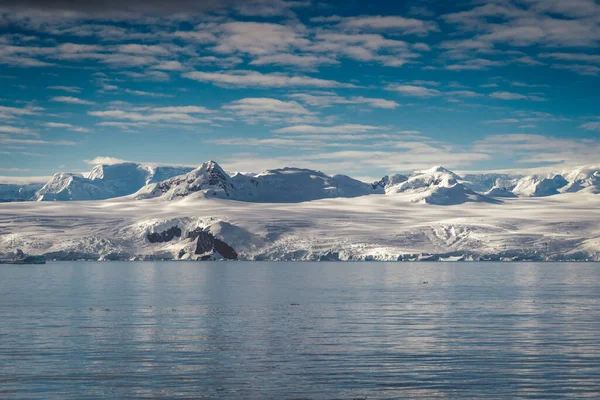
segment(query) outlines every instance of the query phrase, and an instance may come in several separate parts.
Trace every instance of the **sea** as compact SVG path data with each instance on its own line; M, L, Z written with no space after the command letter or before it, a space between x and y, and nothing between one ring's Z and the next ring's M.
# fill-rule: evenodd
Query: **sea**
M244 262L50 262L44 265L0 265L0 399L457 399L600 399L600 263L514 263Z

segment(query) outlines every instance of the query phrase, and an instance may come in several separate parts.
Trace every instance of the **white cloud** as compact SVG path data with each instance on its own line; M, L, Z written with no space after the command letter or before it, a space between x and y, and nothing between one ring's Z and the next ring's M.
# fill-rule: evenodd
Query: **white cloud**
M279 133L299 133L326 134L345 133L343 134L361 133L380 130L385 130L386 128L380 126L376 126L356 124L342 124L344 125L328 126L302 125L291 126L275 130L272 132Z
M173 60L171 61L165 61L151 67L153 69L161 70L166 71L180 71L185 70L185 68L179 61L175 61Z
M48 89L60 90L65 91L71 93L79 93L81 92L81 88L80 87L72 86L48 86Z
M239 53L254 55L264 55L282 52L287 52L288 50L309 44L309 40L303 37L304 27L298 25L294 26L290 26L271 23L257 22L228 22L216 26L207 24L206 28L217 35L217 45L212 48L213 51L224 54Z
M21 108L17 107L4 106L0 106L0 119L13 119L17 116L34 115L39 111L43 111L44 109L40 107L33 106Z
M116 47L116 51L123 53L143 55L149 55L164 56L169 55L172 53L160 45L128 44L124 45L120 45Z
M130 94L139 96L156 97L163 97L161 98L170 97L174 97L173 95L167 94L150 92L138 90L126 89L122 89L123 92Z
M369 98L360 96L346 97L339 96L333 93L317 94L298 93L289 95L289 97L294 98L309 105L319 107L329 107L333 105L359 105L363 104L374 108L393 109L400 106L397 102L379 98Z
M135 79L141 80L162 81L170 81L170 75L162 71L156 70L146 70L142 72L126 71L122 71L118 73Z
M307 7L312 3L308 0L304 1L276 0L262 1L260 0L256 1L245 1L236 4L235 10L240 14L246 16L272 17L277 16L286 16L292 18L296 15L290 10L294 8Z
M48 182L53 176L0 176L0 183L7 184L23 184L38 183L42 184Z
M538 55L539 57L544 58L549 58L566 61L580 61L598 64L600 64L600 55L595 54L577 53L543 53Z
M73 146L77 143L70 141L66 141L62 140L58 141L49 141L38 139L18 139L10 138L6 135L0 134L0 144L15 144L38 145L46 145L69 146Z
M282 54L278 54L259 56L249 63L252 65L269 65L292 66L303 68L314 68L321 65L334 65L340 62L329 57L314 55L300 55L296 54L284 53Z
M61 123L49 122L44 124L44 126L51 128L57 128L66 129L77 132L81 132L84 133L89 132L89 129L83 127L77 126L67 123Z
M115 127L123 130L130 131L134 129L132 128L144 127L148 125L148 122L132 122L112 121L103 121L105 122L100 122L96 124L99 126Z
M485 121L485 123L492 124L508 124L521 122L517 119L513 118L504 118L506 119L489 120Z
M506 100L525 100L540 101L544 101L545 99L539 96L535 96L525 95L517 93L501 91L502 92L493 92L488 96L495 99Z
M271 98L244 98L233 102L222 107L224 109L234 111L241 115L253 115L263 113L303 114L311 114L311 112L296 101L283 101Z
M453 96L458 97L468 97L466 98L480 97L483 95L481 94L473 91L467 90L459 90L455 91L449 91L444 93L445 95L453 97Z
M81 99L75 97L67 96L56 96L58 97L53 97L52 96L51 101L56 102L72 104L85 105L91 105L95 104L94 102Z
M587 123L581 125L580 128L587 130L600 132L600 121L596 121Z
M27 135L36 136L38 135L26 128L3 125L0 125L0 132L5 133L24 135Z
M210 82L218 85L248 87L270 87L274 88L281 87L322 87L326 88L343 87L357 87L352 84L342 83L332 80L328 80L299 75L294 76L278 73L269 73L265 74L255 71L239 70L241 71L219 72L203 72L197 71L185 73L182 76L186 78L202 82Z
M448 70L456 71L475 70L482 70L490 68L488 67L501 66L506 64L500 61L496 61L480 58L474 58L457 64L453 64L443 67Z
M588 163L597 162L600 151L600 141L588 139L565 139L548 136L532 134L507 134L503 135L492 135L480 141L475 142L473 146L473 151L497 155L510 154L517 158L519 163L551 163L569 165L580 165L584 163Z
M571 64L555 64L551 67L557 69L569 70L578 74L586 76L596 76L600 74L600 67L591 65Z
M132 161L129 161L117 158L105 156L98 156L94 158L89 160L85 160L83 161L87 164L94 165L112 165L131 162Z
M165 122L187 124L193 124L206 123L210 122L209 120L196 118L184 113L164 113L156 112L143 114L138 112L132 112L120 110L107 110L105 111L98 111L88 112L89 115L101 118L115 119L120 120L128 120L138 122Z
M448 14L442 17L448 22L457 25L461 30L478 33L474 39L492 44L504 44L521 47L536 45L559 47L595 47L600 41L600 31L598 27L599 6L588 0L577 0L565 2L541 0L528 0L524 2L515 2L509 0L489 3L464 11ZM591 14L581 14L581 10L585 10ZM498 19L502 19L503 23L497 23Z
M212 32L206 31L178 31L173 33L173 36L180 39L197 42L198 43L213 43L217 41L216 36Z
M323 31L316 34L315 39L309 46L305 46L303 50L315 53L323 54L329 57L344 57L363 62L376 62L386 66L395 67L399 67L407 63L414 62L414 59L418 58L422 55L411 51L407 42L399 40L388 39L379 34L353 33L348 33L332 31Z
M152 108L152 111L160 113L178 113L195 114L197 113L201 114L205 114L214 113L215 111L206 108L202 106L171 106L167 107L158 107Z
M395 91L402 94L407 96L424 97L432 97L439 96L443 93L436 89L428 88L421 86L411 85L407 85L391 84L386 87L386 90Z
M427 34L433 31L439 31L436 23L431 21L426 21L413 18L406 18L399 16L360 16L358 17L349 17L341 19L339 25L344 28L349 29L374 30L379 31L392 31L407 34Z

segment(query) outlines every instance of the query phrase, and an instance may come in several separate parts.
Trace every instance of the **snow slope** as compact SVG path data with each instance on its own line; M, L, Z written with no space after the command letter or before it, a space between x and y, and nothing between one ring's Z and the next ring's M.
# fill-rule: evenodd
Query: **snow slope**
M38 201L61 201L84 200L100 200L132 194L146 185L188 172L192 168L154 166L131 163L122 163L113 165L97 165L86 175L71 173L58 173L35 194L34 198Z
M392 195L371 195L352 198L332 198L300 203L262 203L187 196L168 201L158 198L139 201L130 196L102 201L72 202L28 202L0 204L0 253L6 253L21 249L27 254L44 255L51 259L209 259L236 258L246 260L438 260L442 259L493 260L600 260L600 196L585 192L560 194L554 196L504 199L502 203L474 202L443 206L410 202L413 193L399 193Z

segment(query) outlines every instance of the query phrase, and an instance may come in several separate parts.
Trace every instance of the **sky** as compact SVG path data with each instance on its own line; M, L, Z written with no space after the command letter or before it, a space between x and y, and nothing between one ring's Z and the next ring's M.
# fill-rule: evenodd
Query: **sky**
M93 164L125 161L196 166L213 159L229 171L255 172L288 166L318 169L330 174L341 173L365 180L440 165L453 170L470 171L567 167L600 162L600 0L489 0L427 1L215 0L211 1L169 0L99 1L0 0L0 180L28 180L62 171L87 171Z

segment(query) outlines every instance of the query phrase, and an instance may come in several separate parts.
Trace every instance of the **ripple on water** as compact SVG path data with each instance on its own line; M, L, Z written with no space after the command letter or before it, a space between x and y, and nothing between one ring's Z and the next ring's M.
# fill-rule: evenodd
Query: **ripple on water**
M0 283L0 399L168 398L323 399L472 398L600 398L600 264L488 264L308 263L72 263L52 263L31 268L3 267Z

